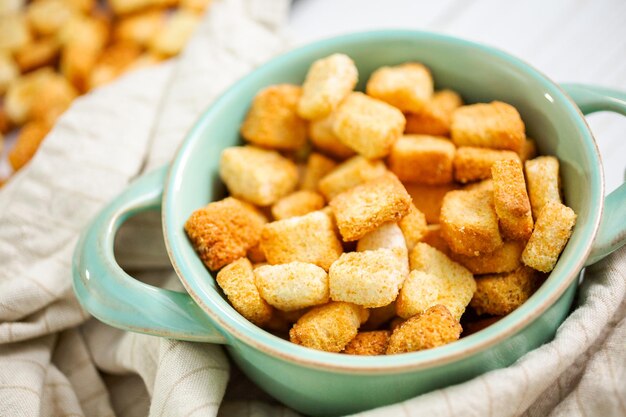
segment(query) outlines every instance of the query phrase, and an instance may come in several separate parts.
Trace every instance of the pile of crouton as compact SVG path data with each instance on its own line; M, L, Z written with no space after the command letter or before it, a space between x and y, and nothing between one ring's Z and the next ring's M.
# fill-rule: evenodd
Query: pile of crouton
M257 93L240 130L246 145L226 148L221 155L219 173L231 196L194 211L184 226L189 239L209 271L218 271L215 279L234 308L251 322L300 345L329 352L362 355L396 354L434 348L460 339L465 321L472 330L493 322L524 304L552 270L574 227L576 214L561 201L558 159L550 156L535 157L535 142L526 138L524 124L516 108L501 101L464 105L460 96L451 90L435 91L431 72L419 62L379 68L369 78L364 92L355 92L358 70L348 55L336 54L314 61L302 86L282 84L270 86Z

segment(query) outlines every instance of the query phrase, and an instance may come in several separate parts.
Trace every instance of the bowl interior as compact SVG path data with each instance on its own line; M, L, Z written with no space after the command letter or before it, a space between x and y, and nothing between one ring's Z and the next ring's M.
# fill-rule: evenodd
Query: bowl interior
M555 84L519 60L495 49L440 35L408 31L383 31L349 35L312 44L276 58L238 82L207 110L189 134L175 157L166 186L163 211L165 234L171 257L185 285L218 325L226 329L228 337L242 338L263 348L327 364L340 363L344 366L379 366L424 362L443 356L462 352L488 342L509 329L518 329L542 311L562 293L582 266L599 221L602 187L601 167L596 147L585 123L572 103ZM362 90L371 72L381 66L413 61L422 62L431 69L437 88L450 88L460 93L467 103L499 100L512 104L519 110L526 125L528 136L536 140L540 153L559 156L566 203L574 209L579 219L571 239L549 279L528 302L501 321L476 334L449 345L432 350L386 357L355 357L314 351L294 345L256 327L239 315L222 296L213 278L195 253L184 233L183 224L194 210L222 197L225 190L217 175L220 153L224 148L241 143L239 127L255 94L266 86L279 83L301 84L312 61L336 52L347 53L355 62L359 71L358 89Z

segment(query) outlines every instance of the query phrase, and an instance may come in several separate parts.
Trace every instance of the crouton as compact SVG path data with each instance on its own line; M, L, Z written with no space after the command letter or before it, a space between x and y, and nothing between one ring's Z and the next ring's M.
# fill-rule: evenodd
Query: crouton
M519 154L523 151L525 139L525 126L517 110L512 106L506 103L495 101L488 104L482 103L459 107L453 113L451 125L451 139L458 147L465 146L485 147L494 149L511 150Z
M561 182L559 172L559 163L558 159L552 156L543 156L525 161L525 172L533 218L536 219L544 205L550 202L562 203L560 189Z
M251 205L232 197L228 197L221 201L209 203L208 205L193 212L186 222L184 228L194 248L198 253L201 259L210 270L214 271L246 255L248 250L258 244L262 228L266 219Z
M162 29L156 32L150 41L148 47L151 52L164 56L173 56L180 53L193 33L200 20L200 16L192 12L182 9L178 9L171 14Z
M261 234L261 247L269 263L273 265L298 261L312 263L327 271L331 265L343 252L342 246L335 233L333 222L328 215L320 211L316 211L303 216L295 217L266 224Z
M374 308L369 309L369 317L367 321L363 324L362 329L367 330L376 330L380 328L385 324L389 322L392 318L396 317L396 310L395 301L385 306Z
M427 226L426 233L422 239L421 242L433 247L448 256L451 256L452 252L446 242L441 235L441 226L438 224L432 224Z
M281 150L297 150L303 147L307 138L307 128L306 121L300 118L296 112L296 107L302 93L301 87L289 84L280 84L267 87L257 93L252 102L251 107L241 127L241 134L245 140L252 144L260 147Z
M20 13L10 13L8 14L0 15L0 51L10 54L22 48L30 42L32 38L27 20Z
M459 339L462 329L459 323L444 306L437 305L430 308L422 314L414 316L407 320L396 328L390 336L386 354L397 354L428 349L444 345Z
M514 271L508 273L482 276L476 278L476 291L469 305L480 315L487 314L502 316L510 313L524 303L532 294L535 289L535 282L539 273L523 265Z
M452 183L434 186L414 183L404 183L407 191L412 198L413 203L425 216L428 224L438 224L440 215L441 208L444 196L450 191L455 190L459 188L458 184Z
M381 177L355 187L340 194L331 200L329 204L333 211L339 230L344 241L358 240L367 233L374 230L387 222L396 222L406 215L410 208L411 199L404 187L396 177L390 174Z
M109 4L113 12L117 15L122 15L136 12L151 8L151 7L158 8L171 7L178 4L180 0L109 0Z
M502 234L505 238L515 240L527 240L532 232L533 228L533 222L530 203L526 189L526 184L520 160L497 160L492 166L493 188L493 193L494 205Z
M336 162L322 155L322 154L313 152L309 155L303 177L300 186L300 190L317 191L318 189L318 185L320 180L336 168L337 164Z
M491 178L491 167L495 161L503 159L520 161L519 157L514 151L498 150L494 150L485 148L473 147L461 147L456 150L453 163L454 167L454 179L459 182L464 183L475 181L483 180Z
M429 70L424 65L417 63L407 63L391 67L387 66L380 67L371 74L366 86L366 91L368 95L383 101L395 107L404 112L419 112L430 99L433 93L433 80Z
M353 92L345 99L338 108L334 117L333 130L340 141L368 159L382 158L389 154L394 143L403 133L405 125L405 117L399 110L382 101L369 97L363 93Z
M474 274L490 274L510 272L518 268L521 264L521 256L525 243L522 241L505 241L501 247L490 253L483 254L480 256L469 256L457 254L452 252L450 255L451 258L465 267Z
M359 332L348 344L342 353L353 355L363 355L372 356L385 354L391 332L386 330L377 331Z
M212 0L180 0L180 7L198 14L202 15L206 11L208 7L212 2Z
M441 90L433 94L430 100L426 102L419 112L406 114L406 121L405 134L420 134L440 136L448 136L450 132L450 127L453 110L463 105L461 97L455 92L450 90Z
M0 95L4 94L10 85L18 78L20 74L20 70L13 58L10 54L6 53L0 52ZM0 129L0 133L4 133L4 129Z
M47 38L42 38L27 44L22 48L15 52L15 61L19 67L22 73L26 72L49 65L53 65L59 53L59 44L57 40L51 36Z
M356 152L341 142L334 132L333 130L333 126L335 118L335 113L334 112L323 118L309 121L309 137L315 149L329 156L339 160L343 160L354 156Z
M290 340L293 343L315 349L331 352L341 352L352 339L357 335L360 324L366 321L368 316L367 310L358 305L342 302L332 302L321 306L313 308L299 319L289 332Z
M19 131L16 142L12 148L8 153L8 160L14 171L21 169L34 155L39 147L39 146L50 130L50 126L44 122L38 121L32 121L25 124Z
M68 2L61 0L39 0L29 4L26 11L26 16L30 27L39 35L46 36L55 35L77 12Z
M321 179L318 184L319 191L323 194L328 202L341 193L365 182L372 180L381 176L388 172L382 161L371 161L361 156L356 156L339 165L336 169L332 171Z
M396 141L391 150L388 161L390 170L403 182L414 182L431 185L447 184L453 181L453 161L456 147L446 138L423 135L405 135Z
M52 127L58 117L69 108L71 104L78 94L74 87L62 76L58 74L54 74L54 76L41 80L36 97L31 103L29 114L30 119L43 121Z
M298 181L298 172L295 164L274 151L264 150L248 146L243 147L234 147L226 148L222 153L220 161L220 176L232 195L258 205L263 206L272 204L295 189Z
M406 241L400 227L395 223L391 222L384 224L378 228L368 233L358 240L357 247L357 251L362 252L362 251L382 249L391 249L396 255L400 262L404 276L408 275L409 270L408 251Z
M393 250L389 249L379 249L360 252L351 252L342 254L331 266L329 272L330 297L334 301L344 301L368 307L381 307L389 304L396 299L400 287L406 276L406 267Z
M302 262L292 262L287 264L275 265L265 265L254 270L254 280L262 298L275 308L284 311L293 311L308 307L327 303L329 299L329 291L328 274L321 268L313 264Z
M137 45L121 42L107 46L98 59L88 79L88 87L90 90L106 84L117 78L124 73L127 69L141 54L141 49Z
M216 279L217 283L224 292L232 306L243 316L254 324L261 326L265 325L270 319L272 315L272 308L267 302L262 299L254 281L254 275L251 263L247 258L241 258L226 266L218 272Z
M459 190L449 192L444 198L440 216L441 232L444 239L452 251L466 256L476 256L492 252L501 246L503 242L499 232L498 223L493 201L493 192L478 190L467 191Z
M411 250L416 244L422 240L427 233L427 228L428 228L425 215L421 211L417 209L413 203L411 203L408 212L398 223L406 241L407 250Z
M274 219L278 220L282 220L287 218L301 216L308 213L322 209L325 205L324 197L317 193L312 191L303 190L301 191L297 191L282 198L273 204L271 211Z
M162 10L152 9L120 18L115 25L112 36L116 41L121 42L131 43L141 47L146 47L150 41L164 26L166 18L166 12Z
M548 202L543 207L539 213L534 229L522 254L522 262L526 265L539 271L546 272L550 272L554 267L559 256L570 237L576 221L576 215L572 209L558 202Z
M298 114L305 119L311 120L323 118L332 112L339 104L353 89L357 82L358 76L358 72L353 60L346 55L337 53L315 61L308 70L303 86L303 93L298 106Z
M528 160L535 158L537 155L537 151L536 144L534 140L527 137L525 141L523 146L522 151L519 156L523 164L524 162Z

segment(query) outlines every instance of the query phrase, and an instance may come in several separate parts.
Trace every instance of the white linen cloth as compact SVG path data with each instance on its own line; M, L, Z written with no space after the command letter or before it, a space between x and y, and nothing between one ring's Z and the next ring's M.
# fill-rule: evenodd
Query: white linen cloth
M0 416L222 416L252 416L295 415L253 386L228 360L220 346L170 340L120 331L90 318L78 305L71 287L71 256L79 234L92 217L136 176L168 161L194 120L229 84L286 47L280 32L288 7L288 1L238 0L216 0L180 59L129 75L76 101L55 127L32 162L0 191ZM394 405L366 412L360 415L505 416L626 416L626 250L622 249L600 264L588 269L580 291L578 307L560 328L555 340L521 358L516 364L453 387L440 390ZM135 220L121 231L118 248L120 262L138 278L177 287L158 239L148 237L160 234L159 219L148 214Z

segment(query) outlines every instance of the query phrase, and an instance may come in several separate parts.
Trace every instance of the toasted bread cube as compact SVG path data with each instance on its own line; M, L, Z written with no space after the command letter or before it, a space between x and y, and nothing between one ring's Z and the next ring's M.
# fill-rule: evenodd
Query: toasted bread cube
M532 269L524 266L522 266L512 272L502 274L488 275L476 278L476 282L477 288L470 305L479 315L486 314L501 316L508 314L520 306L531 296L535 289L538 278L538 273Z
M49 125L52 126L56 120L71 104L78 94L75 88L62 76L57 73L50 77L42 79L35 98L32 102L29 114L31 119L43 121Z
M550 202L562 202L561 198L560 189L561 182L559 172L559 163L558 159L552 156L543 156L525 161L525 171L533 217L536 219L544 205Z
M298 150L305 144L307 137L307 128L306 121L298 116L296 109L303 90L299 86L288 84L280 84L267 87L257 93L253 100L251 107L241 127L241 133L244 139L254 145L266 148L281 150Z
M386 330L377 331L359 332L348 344L342 353L353 355L364 355L368 356L383 355L385 354L391 332Z
M116 41L132 43L141 47L145 47L158 31L162 29L166 20L166 12L162 10L153 9L122 17L117 22L113 31L113 37Z
M408 275L409 271L408 251L406 241L401 229L397 223L390 222L384 224L378 228L368 233L358 240L357 247L357 251L361 252L369 250L388 249L392 250L396 254L401 265L404 276Z
M255 283L262 298L275 308L284 311L293 311L308 307L327 303L329 299L329 283L328 274L320 267L309 263L301 262L292 262L287 264L275 265L265 265L254 270Z
M289 332L290 342L314 349L331 352L341 352L352 339L357 335L360 324L366 321L368 316L368 310L358 305L342 302L333 302L313 308L301 317Z
M371 161L361 156L356 156L339 165L336 169L332 171L320 180L318 186L319 190L324 196L329 201L338 195L356 186L379 177L388 172L382 161Z
M125 43L118 43L108 46L100 55L89 77L88 86L90 90L106 84L112 81L124 73L127 69L141 54L141 49L135 44Z
M303 93L298 106L298 114L305 119L311 120L325 117L335 110L339 104L353 89L357 83L358 75L357 69L351 58L343 54L337 53L315 61L308 70L303 86Z
M451 258L465 267L474 274L492 274L510 272L518 268L521 264L521 255L524 248L524 241L505 241L501 247L490 253L487 253L480 256L469 256L451 253Z
M527 240L532 232L533 228L533 222L530 203L526 189L526 184L520 160L499 160L494 163L492 167L494 206L498 217L502 235L506 238L514 240Z
M469 191L459 190L450 192L444 197L440 217L442 236L452 251L466 256L477 256L492 252L502 246L503 242L499 232L498 223L493 200L493 192L481 190L475 190Z
M156 32L150 41L148 46L150 51L154 53L169 57L176 55L181 52L194 31L200 20L200 16L192 12L182 9L178 9L170 16L162 29Z
M412 198L413 203L425 216L428 224L438 224L443 199L448 192L459 188L458 184L452 183L434 186L412 183L404 183L407 191Z
M447 308L441 305L437 305L430 308L422 314L417 315L412 317L401 324L392 332L387 349L386 354L397 354L428 349L444 345L459 339L462 329L458 321L450 313Z
M228 197L221 201L209 203L208 205L193 212L186 222L184 228L193 246L206 266L213 271L217 270L230 263L244 256L249 249L258 244L263 226L267 220L251 205L232 197Z
M441 235L441 226L438 224L432 224L427 226L427 231L421 242L433 247L448 256L451 256L452 252L446 242Z
M335 169L337 167L337 163L333 160L313 151L309 156L300 186L301 190L317 191L320 180Z
M535 141L532 139L527 138L524 143L524 145L521 153L520 156L522 163L525 163L525 161L535 158L537 155L537 150Z
M406 241L407 250L411 250L419 242L424 238L427 233L427 228L428 228L425 215L411 203L408 213L398 222L398 224Z
M9 120L14 124L21 125L32 119L32 109L47 84L58 77L49 66L25 75L10 84L4 100L4 107Z
M459 182L464 183L492 178L491 177L491 168L494 162L502 159L519 161L520 157L515 152L503 150L497 150L475 147L461 147L457 149L454 159L454 179Z
M34 155L50 129L49 125L40 121L33 121L25 124L20 130L13 148L8 152L8 160L14 171L21 169Z
M392 148L389 158L389 167L398 177L402 182L414 182L431 185L438 185L452 182L453 176L453 161L456 147L446 138L423 135L405 135L396 141Z
M385 324L389 322L392 318L396 317L396 310L395 301L385 306L369 309L369 317L366 323L361 327L365 330L376 330L381 328Z
M0 14L0 51L10 54L22 48L29 43L31 39L31 35L27 21L20 13L10 13L5 15Z
M6 53L0 52L0 95L4 94L12 83L18 78L20 74L20 70L16 63L10 54ZM0 130L0 133L4 131Z
M243 316L248 320L257 325L262 326L266 324L272 317L272 308L266 301L261 298L259 291L255 284L253 269L249 260L245 258L241 258L226 266L218 272L216 279L217 283L224 292L232 306Z
M38 35L47 36L56 34L78 11L65 1L61 0L38 0L29 4L26 13L29 25Z
M261 247L269 263L273 265L297 261L315 264L327 271L331 265L344 251L335 233L333 222L328 215L320 211L316 211L302 216L276 221L265 225L261 237Z
M506 103L495 101L488 104L484 103L462 106L455 110L452 117L451 132L452 141L459 147L464 146L485 147L495 149L511 150L519 154L523 151L525 140L525 126L516 108Z
M309 137L314 147L321 152L331 157L342 160L352 157L357 153L354 150L343 144L335 134L333 130L333 126L335 118L335 114L334 112L323 118L310 121L309 126Z
M212 0L180 0L180 7L198 14L203 14L212 2Z
M333 211L339 230L344 241L352 241L360 239L367 233L376 229L386 222L396 222L406 215L410 208L411 198L402 184L394 175L388 174L381 177L362 184L340 194L331 200L329 204Z
M423 65L419 63L407 63L391 67L387 66L381 67L372 73L366 85L366 91L368 95L383 101L395 107L404 112L419 112L430 99L433 93L433 80L430 71Z
M560 254L565 246L570 237L576 221L576 215L572 209L558 202L549 202L542 207L536 222L535 227L522 254L522 262L526 265L539 271L546 272L550 272L554 267Z
M394 143L401 136L405 126L405 117L399 110L382 101L377 100L359 92L353 92L345 99L338 108L334 117L333 130L341 142L365 157L369 159L382 158L389 154Z
M54 38L51 37L47 38L42 38L27 44L15 53L15 61L19 67L22 73L36 69L44 66L53 65L59 53L59 46L58 41Z
M448 136L450 132L450 126L453 111L464 103L461 98L456 92L449 90L441 90L433 94L430 100L426 102L419 112L406 114L406 121L405 134L419 134L441 136Z
M264 206L272 204L295 189L298 181L298 173L296 165L276 152L252 147L246 146L244 147L232 147L225 149L222 153L220 163L220 176L233 196L246 200L257 205Z
M308 213L322 209L325 205L325 199L319 194L312 191L303 190L301 191L297 191L282 198L273 205L271 210L273 218L276 220L281 220L304 215Z

